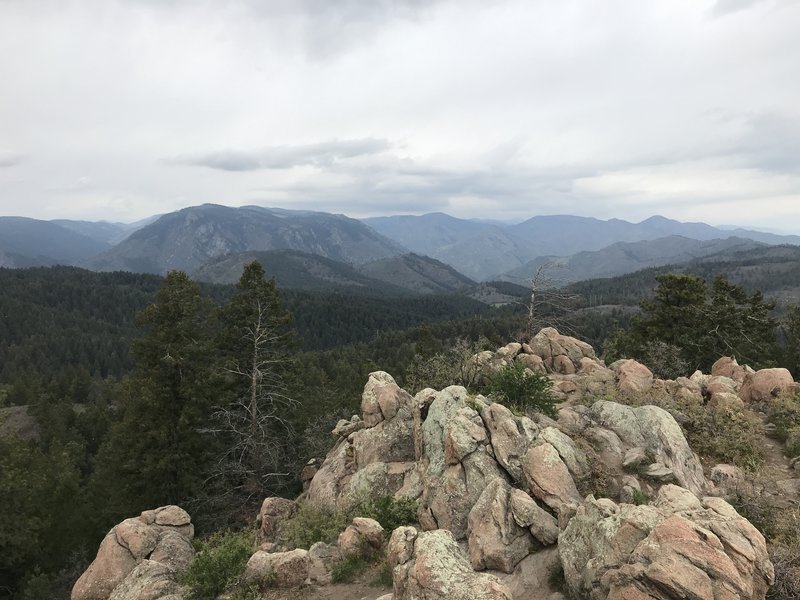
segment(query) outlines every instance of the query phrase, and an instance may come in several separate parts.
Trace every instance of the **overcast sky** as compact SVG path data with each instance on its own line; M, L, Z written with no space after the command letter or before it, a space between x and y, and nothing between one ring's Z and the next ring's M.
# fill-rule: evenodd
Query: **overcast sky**
M520 219L539 214L573 214L638 221L656 213L682 220L763 227L800 233L800 2L793 0L394 0L0 0L0 215L130 221L204 202L312 209L362 216L442 211L461 217Z

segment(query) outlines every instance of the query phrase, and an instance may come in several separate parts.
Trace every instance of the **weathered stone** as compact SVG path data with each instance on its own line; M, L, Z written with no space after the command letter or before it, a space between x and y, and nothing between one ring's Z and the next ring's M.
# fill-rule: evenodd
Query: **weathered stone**
M496 355L501 358L508 360L514 359L520 352L522 348L522 344L513 342L497 350Z
M564 596L552 588L551 582L553 573L561 569L557 548L551 547L529 555L520 562L511 574L498 574L500 581L509 588L515 600L567 600Z
M194 530L188 514L177 506L167 506L143 512L139 517L127 519L113 528L101 542L96 558L74 585L71 594L71 600L108 600L124 582L133 571L137 574L120 589L117 600L140 597L132 594L140 594L142 598L150 598L149 594L168 589L175 583L178 574L188 566L194 556L194 550L191 544ZM171 574L165 579L164 573Z
M406 528L399 528L393 532L389 545L388 561L393 570L394 600L445 600L512 600L511 592L495 576L474 572L468 563L466 557L451 533L447 530L420 532L415 536Z
M532 421L526 417L515 417L508 408L498 403L493 403L481 412L481 416L486 426L495 456L500 465L507 471L514 481L522 481L522 469L521 460L530 445L539 436L539 427Z
M468 513L486 486L494 479L505 477L496 459L484 449L489 447L476 444L475 450L463 455L465 451L472 448L470 440L474 441L475 427L480 420L476 412L465 404L469 395L463 387L451 386L439 392L432 392L433 399L430 403L425 420L421 425L421 434L424 453L418 469L424 490L419 502L419 523L426 529L448 528L459 540L466 535ZM461 456L458 463L452 464L457 456ZM464 451L455 451L456 446Z
M323 542L317 542L311 546L308 552L309 568L309 580L313 583L324 585L331 582L333 569L337 561L340 560L341 556L337 547Z
M522 462L523 473L531 494L557 512L561 512L565 505L579 503L581 498L567 467L561 459L556 449L550 443L544 443L528 450Z
M650 506L617 505L608 500L596 500L590 496L580 507L561 535L558 546L567 584L574 595L595 600L610 598L686 598L703 599L754 598L762 600L774 576L763 537L721 498L706 498L701 502L687 490L670 485L661 488L658 496Z
M672 469L660 463L651 463L645 471L645 475L649 478L663 482L670 482L675 480L675 474Z
M307 493L307 501L313 504L333 510L338 507L340 496L349 488L349 481L355 469L352 444L346 438L341 438L329 452L325 460L310 483Z
M616 433L620 440L629 446L642 448L657 462L672 470L677 482L697 495L701 495L705 486L705 480L699 459L689 446L679 425L669 413L656 406L631 407L607 401L599 401L590 408L589 415L593 421Z
M120 545L113 529L105 537L100 545L95 559L74 585L71 594L71 600L107 600L113 591L137 565L138 561L125 546Z
M528 494L521 490L514 488L510 492L510 506L512 515L516 523L522 527L527 527L535 538L544 545L550 545L556 543L560 531L557 519L537 504Z
M339 420L331 433L334 438L338 438L342 437L346 438L353 433L367 427L366 423L361 418L354 414L350 421L343 419Z
M244 581L259 584L268 584L275 587L284 588L296 587L302 585L309 576L309 560L308 551L303 549L297 549L287 552L270 553L259 551L252 555L248 561L243 576Z
M339 535L337 544L339 552L343 556L360 555L371 555L374 551L379 549L383 546L385 539L385 532L378 522L370 518L356 517L348 527Z
M369 379L362 394L362 401L361 405L363 420L367 427L373 427L383 420L392 418L396 413L400 405L409 403L410 397L407 392L398 386L392 376L382 371L377 371L369 374Z
M640 447L633 447L626 451L622 463L624 469L636 469L639 465L648 461L647 453L645 449Z
M278 497L267 497L262 503L256 522L259 528L257 539L257 544L261 544L267 542L275 542L281 522L291 517L296 512L296 505L294 501Z
M558 355L553 357L552 361L553 367L552 366L553 372L566 375L573 374L576 372L575 366L568 356L564 355Z
M586 456L576 445L571 438L555 427L546 427L541 430L539 437L554 447L572 475L577 478L581 478L588 474L589 470L589 466Z
M617 383L619 391L624 394L634 397L640 396L650 390L653 384L654 380L653 374L647 367L636 361L631 359L623 359L612 364L611 369L617 374Z
M179 532L171 529L161 532L157 544L148 558L152 561L162 564L176 572L181 572L185 570L194 558L195 552L191 542Z
M721 357L712 365L711 372L711 376L724 376L732 379L741 384L744 380L747 373L746 367L740 366L734 357Z
M165 596L180 593L182 587L176 580L174 571L164 564L153 560L142 560L113 591L108 600L162 600Z
M534 373L538 373L543 374L547 372L542 358L534 354L526 354L520 354L516 356L515 361L521 364L526 368L531 370Z
M784 368L773 368L771 369L762 369L745 377L740 390L740 397L745 403L766 402L782 393L793 389L794 383L793 379L789 371Z
M512 489L507 482L501 479L495 479L486 487L469 513L468 524L468 543L470 564L474 570L495 569L511 574L515 567L530 551L533 539L527 527L521 526L516 522L511 507L510 496Z

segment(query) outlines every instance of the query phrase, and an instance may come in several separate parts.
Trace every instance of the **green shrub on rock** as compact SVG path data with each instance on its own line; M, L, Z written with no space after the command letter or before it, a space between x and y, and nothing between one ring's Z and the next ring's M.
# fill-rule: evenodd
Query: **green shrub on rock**
M551 392L552 388L552 382L546 375L529 371L520 363L514 362L503 367L493 376L486 390L494 399L504 404L524 410L534 410L552 417L557 416L554 399Z
M192 600L204 600L216 597L224 591L232 591L231 600L248 600L253 597L253 591L241 584L240 578L250 557L255 551L253 533L248 531L237 532L228 531L215 534L206 539L196 542L198 553L184 574L181 583L188 588L187 599Z

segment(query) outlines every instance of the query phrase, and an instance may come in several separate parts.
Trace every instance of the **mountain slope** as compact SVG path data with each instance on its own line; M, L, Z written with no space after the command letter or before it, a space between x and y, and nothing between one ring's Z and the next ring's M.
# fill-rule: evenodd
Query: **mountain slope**
M425 256L421 256L412 253L384 259L359 266L358 270L363 274L386 285L395 286L420 294L437 294L462 292L475 286L475 282L444 263Z
M108 248L108 244L93 239L52 222L20 217L0 217L0 266L15 267L40 266L58 264L74 265Z
M619 242L597 251L585 251L566 257L548 256L535 259L518 268L503 274L499 278L523 285L531 279L540 267L550 265L554 268L552 276L563 284L593 278L617 276L651 267L683 263L697 258L734 250L750 250L764 245L754 241L735 237L702 241L674 235L653 240L629 243Z
M535 255L535 251L528 242L511 235L503 224L460 219L441 213L430 213L419 216L406 215L363 219L378 232L410 249L414 253L429 256L445 263L471 278L481 280L506 270L510 267L521 265Z
M361 273L350 265L323 257L293 250L277 250L273 251L251 251L227 255L213 259L196 270L192 275L198 280L221 284L234 283L239 279L246 264L255 260L259 261L264 269L267 277L274 277L278 286L283 289L326 290L346 289L351 292L368 292L379 295L377 288L383 286L380 282ZM393 286L384 286L392 289L384 290L393 295L401 295L407 293L403 289Z
M341 215L301 211L292 211L249 206L237 208L206 204L163 215L156 221L138 230L112 249L87 262L88 267L99 270L124 270L159 273L177 269L193 272L210 260L224 255L256 250L261 251L286 249L320 255L337 261L358 264L403 253L404 249L360 222Z

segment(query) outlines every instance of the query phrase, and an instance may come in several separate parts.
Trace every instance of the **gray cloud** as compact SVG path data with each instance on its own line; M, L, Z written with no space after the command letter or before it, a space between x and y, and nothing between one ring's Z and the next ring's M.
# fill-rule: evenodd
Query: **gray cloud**
M717 0L712 9L712 15L716 17L720 17L747 9L759 2L764 0Z
M800 174L800 118L776 111L765 111L744 117L745 131L737 145L735 153L744 157L746 164L759 168L777 173L785 173Z
M21 163L23 159L22 155L17 154L0 152L0 168L5 168L17 166Z
M390 148L390 144L386 140L368 139L339 140L296 146L279 146L257 151L222 151L164 159L165 164L189 166L201 166L224 171L251 171L265 169L289 169L302 166L329 167L342 160L381 153Z
M551 212L638 219L657 212L674 218L777 227L800 221L800 175L794 158L800 154L800 40L796 30L800 9L797 0L645 2L632 0L542 2L525 0L297 0L205 2L186 0L117 0L99 9L93 0L75 0L63 6L55 0L0 0L0 80L5 83L0 101L0 139L4 150L23 148L32 157L0 170L0 214L132 220L202 202L316 208L356 215L442 210L461 217L519 218Z

